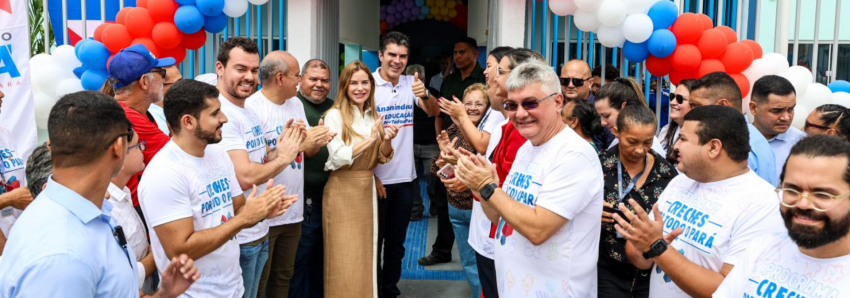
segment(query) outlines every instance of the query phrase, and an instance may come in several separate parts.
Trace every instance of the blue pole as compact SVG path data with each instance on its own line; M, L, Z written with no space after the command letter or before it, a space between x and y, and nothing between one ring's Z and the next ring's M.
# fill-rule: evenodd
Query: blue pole
M588 52L589 58L589 62L591 69L594 67L595 63L595 35L592 31L589 35L589 48Z
M739 2L738 0L733 0L732 3L732 7L731 12L737 12L738 8ZM737 22L730 22L730 27L737 32L738 28L737 27ZM736 16L737 18L737 15Z
M245 14L245 23L246 33L245 37L249 38L250 40L251 36L251 27L250 18L251 12L250 5L249 3L249 7Z
M558 72L557 66L558 66L558 51L559 29L559 21L560 17L556 15L552 18L554 19L554 23L553 27L554 29L553 36L554 34L552 45L552 54L553 60L552 58L553 68Z
M228 20L225 25L224 30L222 32L223 40L226 41L228 37L230 28L229 27L229 23L230 21Z
M234 21L234 36L241 36L240 23L241 25L240 18L235 18Z
M628 77L629 73L629 61L626 59L625 58L623 66L621 70L621 77Z
M686 0L685 2L684 0L683 11L684 12L690 12L690 0Z
M280 50L284 50L284 43L285 37L284 30L284 26L286 19L285 11L286 1L284 0L280 0L279 11L280 20L279 27L279 48Z
M721 24L717 24L715 14L714 7L715 1L708 1L708 7L709 5L708 11L708 15L712 20L712 22L717 26Z
M572 17L570 14L565 21L566 21L568 26L565 33L566 33L565 44L565 51L569 52L572 44L571 38L572 26ZM570 61L570 57L565 57L565 64L569 59Z
M194 62L194 51L190 50L187 54L188 55L189 63L189 76L190 78L194 78L195 77L194 68L195 63Z
M206 44L200 48L199 51L199 59L200 68L199 73L202 74L206 73L206 68L205 70L206 63L206 59L205 55L206 49Z
M548 39L546 22L547 22L549 16L548 7L548 0L544 0L544 8L542 13L541 28L542 26L541 39L541 55L545 57L546 55L548 44Z
M257 20L256 24L257 28L257 43L260 50L259 51L259 55L261 60L262 60L264 55L264 51L262 35L262 6L257 4L256 8Z
M647 69L644 74L644 92L645 98L647 101L647 105L649 105L649 91L651 78L650 74Z
M534 50L535 46L536 24L537 20L536 19L536 2L535 0L531 0L531 8L532 12L531 21L531 28L530 45L530 49Z
M583 39L584 35L583 34L584 32L580 30L578 30L577 33L577 59L583 59L582 55L583 47Z
M618 67L618 49L619 48L615 47L612 50L612 56L611 58L613 63L612 63L614 67Z

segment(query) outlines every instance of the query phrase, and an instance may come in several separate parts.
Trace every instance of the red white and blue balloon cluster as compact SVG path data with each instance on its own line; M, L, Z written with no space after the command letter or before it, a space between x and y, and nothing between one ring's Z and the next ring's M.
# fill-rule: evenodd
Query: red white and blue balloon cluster
M827 86L815 82L811 70L802 66L789 66L787 57L776 53L764 54L760 44L751 40L738 40L738 35L732 28L725 26L714 26L712 19L704 14L687 13L679 14L675 3L663 0L550 0L549 7L553 13L562 16L571 15L578 30L595 33L603 47L621 47L623 56L631 62L645 62L646 68L652 75L669 77L670 82L677 85L682 79L697 78L712 72L726 72L736 81L745 97L744 108L748 106L750 90L755 81L766 75L780 75L789 80L795 87L798 100L795 110L798 115L804 115L821 104L834 103L850 108L850 82L836 81ZM806 116L795 117L795 126L800 127Z

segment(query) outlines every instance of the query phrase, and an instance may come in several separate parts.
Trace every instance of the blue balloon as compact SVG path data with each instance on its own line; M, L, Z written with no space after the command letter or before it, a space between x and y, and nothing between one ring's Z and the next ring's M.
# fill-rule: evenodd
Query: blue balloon
M653 30L666 29L673 25L678 16L678 9L675 3L668 1L658 1L651 7L647 14L653 22Z
M430 7L426 5L423 5L420 9L421 15L426 16L430 13Z
M175 2L176 2L182 6L185 5L193 5L195 4L195 0L175 0Z
M81 67L78 67L73 70L73 74L79 79L81 79L82 75L88 68L84 66L79 66Z
M174 17L174 22L177 28L181 31L188 34L192 34L202 29L204 25L204 15L199 11L197 7L191 5L182 6L176 10Z
M833 82L832 82L827 86L833 93L838 92L845 92L850 93L850 82L843 80L837 80Z
M641 62L645 60L649 55L649 51L646 42L640 43L633 43L626 40L622 48L622 52L626 59L632 62Z
M106 70L90 69L84 72L81 77L81 82L84 89L87 90L95 91L99 90L107 79L108 75Z
M196 0L195 6L200 12L206 16L213 16L217 15L221 13L225 5L225 0Z
M211 33L217 33L222 32L225 28L227 24L228 18L224 13L219 13L218 15L212 16L204 16L204 24L203 29Z
M92 69L97 69L106 70L106 64L111 54L107 48L100 42L93 40L89 40L77 44L75 51L77 51L77 57L85 67Z
M415 5L419 7L423 7L421 6L425 5L426 0L425 2L425 0L415 0Z
M670 31L666 29L660 29L654 31L650 37L646 42L649 53L656 57L660 58L664 58L672 54L676 48L677 42L674 34Z

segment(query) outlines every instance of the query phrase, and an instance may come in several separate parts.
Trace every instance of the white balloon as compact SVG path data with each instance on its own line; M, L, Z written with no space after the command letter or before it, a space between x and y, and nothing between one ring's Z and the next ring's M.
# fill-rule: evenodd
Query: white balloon
M580 10L590 11L594 11L595 12L600 6L602 1L598 0L574 0L575 4L578 8Z
M69 45L63 45L58 47L54 50L52 54L52 58L53 64L58 66L69 76L73 74L73 70L78 67L82 66L81 62L77 58L75 54L75 48Z
M624 19L622 27L623 29L623 36L631 42L636 43L646 42L653 32L653 24L651 19L646 14L640 13L638 14L633 14L629 15Z
M814 82L814 78L812 75L811 71L807 68L806 67L797 65L798 66L793 66L788 69L788 73L792 73L796 77L797 77L802 80L806 80L806 85L807 85Z
M47 129L48 122L48 118L45 118L35 117L36 123L38 128L41 129Z
M225 5L223 9L223 13L230 17L235 18L240 17L244 15L248 8L248 2L245 0L225 0Z
M837 104L845 107L846 108L850 108L850 93L842 92L836 92L832 94L832 104Z
M752 63L750 67L742 72L742 73L749 81L751 85L755 83L758 79L766 75L773 74L771 73L774 69L774 68L767 59L762 58L760 59L755 59Z
M549 4L549 8L557 15L562 16L570 15L574 14L577 8L573 0L550 0Z
M596 32L600 25L601 25L595 12L578 9L574 15L574 22L577 28L582 31L589 32Z
M614 47L622 47L625 41L625 37L623 35L622 25L615 26L602 26L598 28L597 36L601 44L609 48Z
M268 2L268 0L248 0L251 4L258 5L262 5ZM229 0L224 0L227 1Z
M38 90L50 95L54 94L58 83L70 75L63 72L62 68L54 64L49 64L40 67L31 69L31 74L34 85L38 86Z
M807 90L806 89L810 83L810 79L803 77L801 78L800 74L788 72L778 75L786 79L794 86L795 92L798 96L804 96Z
M806 119L811 110L807 105L803 104L798 101L794 109L794 117L792 121L792 127L802 130L804 129Z
M603 0L597 12L597 16L600 22L601 23L606 26L614 26L618 25L622 23L626 17L626 8L625 3L621 0Z
M46 119L45 120L49 118L50 111L57 100L54 96L48 94L43 92L37 92L33 93L35 117L40 118ZM46 128L46 120L43 126L39 125L38 128Z
M828 87L822 84L818 83L812 83L807 86L807 90L804 96L797 96L797 103L804 103L808 106L814 107L818 107L822 105L830 103L832 98L833 93L831 91Z
M30 69L36 69L49 64L53 64L53 60L51 56L48 54L37 54L30 59L30 61L29 65Z
M71 77L73 78L68 78L61 81L56 88L55 97L58 99L65 95L76 92L83 91L84 89L79 79L75 77Z
M772 69L768 74L778 75L787 72L789 68L789 65L786 57L781 54L777 53L768 53L763 55L762 59L768 61Z
M646 14L653 4L659 0L626 0L625 2L628 15L629 14Z

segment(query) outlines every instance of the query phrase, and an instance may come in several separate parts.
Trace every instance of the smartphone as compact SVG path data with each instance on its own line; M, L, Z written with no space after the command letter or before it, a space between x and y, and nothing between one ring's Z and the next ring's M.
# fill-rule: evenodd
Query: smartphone
M451 164L447 164L441 168L438 172L437 174L443 179L451 179L455 177L454 168Z
M628 223L628 219L618 208L614 207L616 208L603 207L603 211L613 214L618 214L620 218L621 218L627 221Z

